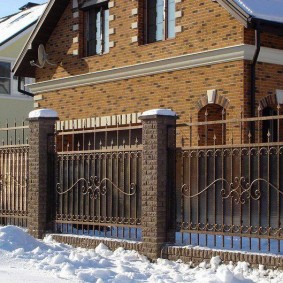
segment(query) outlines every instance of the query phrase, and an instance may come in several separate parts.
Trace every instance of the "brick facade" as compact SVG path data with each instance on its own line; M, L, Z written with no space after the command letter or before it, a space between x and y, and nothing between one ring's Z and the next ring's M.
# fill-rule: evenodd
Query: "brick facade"
M65 11L47 43L46 48L53 62L59 63L59 67L49 66L41 70L37 69L36 73L37 81L60 78L72 75L76 75L136 64L186 54L210 50L243 43L244 39L244 28L238 21L230 16L229 13L218 4L209 0L183 1L176 4L176 11L182 11L182 17L176 19L176 26L182 26L182 32L176 34L176 38L145 45L131 42L131 38L138 35L138 29L131 29L131 23L138 21L138 15L132 15L132 10L138 7L139 1L134 1L130 0L120 1L116 0L114 8L110 8L110 15L114 15L114 20L110 22L110 28L115 29L115 33L110 35L110 41L115 42L115 47L111 48L108 54L86 57L82 57L82 52L77 56L73 56L73 51L82 49L83 25L83 16L80 10L80 18L73 18L73 11L71 2ZM79 31L73 31L73 25L79 24ZM73 43L73 38L79 37L79 42Z
M83 57L83 45L84 25L83 12L77 9L73 9L71 1L46 45L51 61L57 63L57 67L47 66L42 69L36 69L36 78L38 82L78 75L174 57L189 54L244 44L254 44L254 31L246 28L217 3L209 0L183 1L176 3L176 10L180 15L176 20L176 25L183 31L176 33L176 38L149 44L141 44L142 40L133 43L131 38L136 37L141 40L142 35L141 28L141 1L128 1L115 1L110 10L111 19L110 24L110 41L115 43L108 54L87 57ZM180 122L187 121L189 116L193 115L196 122L198 115L198 102L206 93L210 89L217 89L219 95L224 96L230 102L227 111L227 119L237 116L241 106L246 116L250 115L250 61L244 60L235 60L234 62L220 63L183 70L120 80L42 93L42 100L38 101L39 108L53 108L58 112L61 119L85 118L92 116L115 115L125 113L140 112L154 108L170 108L177 112L181 119ZM266 63L258 63L256 71L256 97L257 103L267 95L274 94L276 89L283 89L283 66ZM262 46L283 49L283 40L280 36L262 33Z
M107 83L62 90L43 94L43 100L39 102L39 106L43 108L51 108L60 113L60 119L65 119L84 118L92 116L101 116L127 113L140 112L155 108L170 108L177 112L184 119L188 119L189 115L195 113L197 118L196 107L199 99L204 95L208 89L217 88L218 94L228 97L231 106L229 114L236 111L237 104L240 104L243 99L243 92L244 84L241 70L244 62L237 62L201 67L194 69L185 70L160 74ZM72 103L76 99L76 104ZM238 99L242 96L241 100Z

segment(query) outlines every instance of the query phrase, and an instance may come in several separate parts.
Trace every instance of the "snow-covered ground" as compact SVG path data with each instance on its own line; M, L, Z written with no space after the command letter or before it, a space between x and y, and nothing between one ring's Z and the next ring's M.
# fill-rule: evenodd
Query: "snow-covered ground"
M180 262L174 262L163 259L159 259L156 263L151 263L143 256L134 251L129 251L119 248L112 253L105 245L101 244L94 250L90 250L75 248L52 241L51 236L47 236L43 241L36 240L21 229L13 226L0 227L0 282L11 283L27 282L29 283L38 282L42 283L81 282L93 282L97 283L108 282L119 282L123 283L132 282L179 282L224 283L273 282L283 282L283 272L266 270L261 265L260 269L250 269L248 263L240 262L236 265L223 265L218 257L212 258L210 263L203 263L194 268Z

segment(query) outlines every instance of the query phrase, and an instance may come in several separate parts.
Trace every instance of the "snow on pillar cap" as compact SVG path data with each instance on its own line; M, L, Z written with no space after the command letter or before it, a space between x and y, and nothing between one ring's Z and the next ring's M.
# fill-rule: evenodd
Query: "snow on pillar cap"
M29 113L29 118L58 118L58 113L55 111L51 109L36 109L38 110L34 110Z
M150 110L143 112L141 116L140 116L141 118L147 116L151 116L155 115L162 116L172 116L176 117L176 112L175 112L170 109L153 109L151 110Z

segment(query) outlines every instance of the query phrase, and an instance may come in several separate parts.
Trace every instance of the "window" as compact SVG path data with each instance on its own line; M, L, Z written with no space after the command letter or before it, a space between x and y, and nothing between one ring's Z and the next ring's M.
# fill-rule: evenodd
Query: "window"
M89 7L86 7L85 12L86 17L85 18L85 56L89 56L97 54L101 54L109 52L109 16L108 1L101 1L103 2Z
M145 10L144 14L145 20L145 43L150 43L163 40L169 38L175 38L175 0L145 0Z
M10 94L11 92L11 79L10 75L11 63L5 62L0 62L0 94Z

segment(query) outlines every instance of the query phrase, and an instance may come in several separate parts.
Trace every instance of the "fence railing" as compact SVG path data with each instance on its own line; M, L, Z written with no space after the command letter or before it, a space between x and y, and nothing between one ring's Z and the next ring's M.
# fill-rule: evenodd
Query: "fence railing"
M278 110L278 115L268 116L260 116L256 118L225 120L225 113L222 112L219 120L213 121L208 119L209 114L206 110L203 117L199 117L199 121L181 125L177 128L179 143L184 145L177 149L176 159L177 207L177 223L178 231L176 240L181 243L221 248L233 248L244 250L264 251L278 253L282 252L283 228L283 146L282 133L283 117Z
M141 167L142 155L141 124L133 124L122 126L117 124L117 126L91 127L83 127L77 130L73 129L69 130L62 128L56 132L57 162L56 200L57 204L55 220L57 232L76 234L99 235L129 239L141 239Z
M6 225L11 224L26 227L27 225L27 214L28 210L27 205L28 183L28 155L29 151L28 138L28 127L23 122L20 126L15 123L12 126L7 123L5 126L0 128L0 225Z

